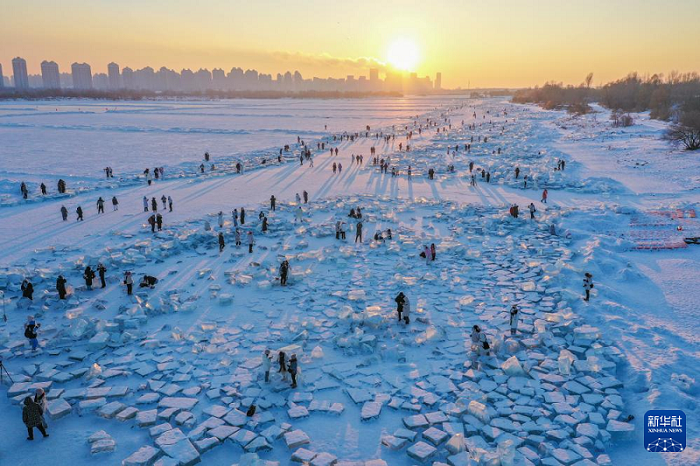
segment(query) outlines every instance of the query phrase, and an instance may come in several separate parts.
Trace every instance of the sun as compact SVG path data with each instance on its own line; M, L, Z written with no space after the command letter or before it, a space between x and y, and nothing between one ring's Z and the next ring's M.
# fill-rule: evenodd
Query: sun
M417 66L420 59L420 55L419 50L414 41L404 38L400 38L391 43L387 52L387 57L388 61L394 68L405 71L414 71Z

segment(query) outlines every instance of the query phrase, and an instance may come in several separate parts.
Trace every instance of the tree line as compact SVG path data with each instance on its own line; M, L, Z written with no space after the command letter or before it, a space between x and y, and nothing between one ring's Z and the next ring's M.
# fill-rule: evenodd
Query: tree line
M596 102L612 111L611 118L615 126L629 126L634 122L629 113L649 111L651 118L670 122L671 124L664 134L664 138L689 150L700 150L700 75L694 72L690 73L672 72L666 76L657 74L642 77L635 73L630 73L625 77L596 88L591 87L593 75L589 74L581 85L575 86L549 82L543 86L515 91L512 101L516 103L534 103L546 109L565 109L572 114L585 114L592 111L590 102Z
M394 92L310 91L291 92L283 91L233 91L211 90L188 92L165 91L159 92L144 90L107 90L41 89L25 89L17 90L13 88L0 89L0 100L39 100L72 98L119 101L124 100L184 99L189 98L222 99L235 99L239 98L256 99L276 99L285 98L308 99L331 99L381 97L402 97L402 93Z

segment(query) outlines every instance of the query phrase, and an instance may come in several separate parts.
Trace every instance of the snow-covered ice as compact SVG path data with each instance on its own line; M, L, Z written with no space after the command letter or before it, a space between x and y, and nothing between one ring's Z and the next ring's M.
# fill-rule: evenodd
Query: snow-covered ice
M648 408L678 408L697 415L697 308L700 253L697 246L680 247L677 239L698 230L698 162L656 140L663 127L642 115L632 128L611 128L605 111L579 118L495 99L434 97L399 100L98 103L85 101L0 104L0 161L0 282L8 322L0 324L0 354L13 379L0 399L3 410L0 463L23 465L51 459L51 464L240 464L383 465L417 464L663 464L664 460L693 465L700 461L697 427L691 426L684 453L652 456L641 447L641 419ZM38 388L46 390L49 438L26 444L19 403ZM81 276L86 265L106 265L107 287L88 290ZM154 198L164 218L163 230L150 233L142 197ZM39 350L30 351L22 326L29 314L41 321ZM297 388L277 363L278 352L298 356ZM36 194L36 185L45 180L52 192L59 176L69 180L68 196ZM395 297L402 290L410 300L410 325L397 320ZM242 247L236 247L232 209L247 211ZM381 174L369 153L373 145L401 174ZM583 271L593 272L595 285L590 303L581 300ZM147 186L141 170L165 165L166 177ZM490 349L473 348L470 336L474 324L481 326ZM314 153L314 167L299 164L300 136ZM211 152L217 170L196 174L204 150ZM347 212L362 208L363 242L355 244L356 222ZM68 299L59 301L54 284L59 273L68 279ZM127 297L121 280L126 269L135 272L134 296ZM34 300L21 299L20 284L25 277L35 285ZM290 263L288 286L280 286L279 267L285 258ZM18 194L18 182L27 181L33 193L25 202ZM271 350L270 382L264 380L263 352ZM144 273L159 278L154 288L137 286ZM508 310L519 307L517 330L512 336ZM428 262L419 254L434 242L437 260ZM94 203L99 195L108 201L107 213L97 215ZM397 134L391 141L365 136L365 125L374 133ZM296 193L311 195L299 219ZM335 240L336 221L343 221L347 240ZM102 180L103 166L113 166L120 176ZM162 195L173 197L174 212L162 208ZM254 253L248 253L246 231L254 231ZM74 221L77 204L85 209L85 222ZM285 143L291 145L279 164L275 154ZM268 217L269 231L261 232L260 211ZM513 203L520 205L520 219L507 214ZM69 207L69 221L61 222L59 206ZM224 233L226 248L218 252L217 233ZM119 211L109 209L111 196L119 197ZM550 190L548 204L539 201L542 188ZM351 154L363 154L364 164L351 163ZM469 163L473 162L477 186L472 188ZM528 203L536 204L535 220L529 220ZM427 168L436 168L436 180L427 180ZM554 170L558 159L566 160L566 170ZM276 212L268 204L272 193L278 199ZM344 169L335 175L330 168L340 161ZM235 162L242 161L245 173L236 174ZM347 131L354 139L332 140Z

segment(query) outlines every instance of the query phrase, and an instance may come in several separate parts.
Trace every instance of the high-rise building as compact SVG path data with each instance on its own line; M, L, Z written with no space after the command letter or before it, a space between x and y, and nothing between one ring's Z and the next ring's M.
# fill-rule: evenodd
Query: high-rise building
M111 61L108 65L109 88L114 90L121 88L121 78L119 65Z
M88 90L93 88L91 68L89 64L85 63L80 64L78 63L73 63L71 67L72 71L73 85L73 89L80 90Z
M29 85L27 69L26 62L23 58L17 57L12 60L14 80L14 87L17 89L28 89Z
M41 70L42 74L43 86L46 89L61 89L60 78L60 74L58 64L52 61L43 61L41 64Z
M132 69L128 67L126 67L122 69L122 84L123 88L128 89L134 89L134 74Z
M435 90L439 90L443 87L441 87L441 82L442 76L441 72L436 73L436 77L434 85Z
M2 66L0 63L0 89L4 88L4 77L2 71Z

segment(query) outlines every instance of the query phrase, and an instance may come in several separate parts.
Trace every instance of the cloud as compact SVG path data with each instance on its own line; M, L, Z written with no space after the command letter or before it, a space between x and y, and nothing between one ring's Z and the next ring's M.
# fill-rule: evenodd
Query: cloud
M373 57L359 57L355 58L349 57L335 57L327 53L319 54L310 54L299 52L287 52L277 51L269 53L276 61L288 63L297 66L321 66L333 68L352 69L365 71L369 68L376 68L382 71L386 70L387 64Z

